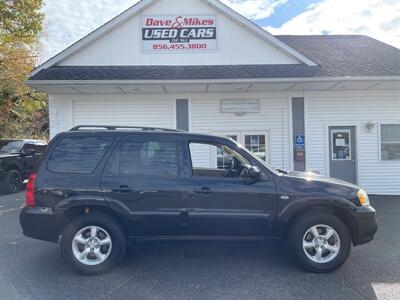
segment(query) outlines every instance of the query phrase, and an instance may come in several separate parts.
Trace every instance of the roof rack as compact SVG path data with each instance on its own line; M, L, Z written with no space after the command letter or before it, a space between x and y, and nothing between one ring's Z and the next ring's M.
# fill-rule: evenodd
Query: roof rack
M109 130L128 129L132 129L144 131L154 131L173 132L183 132L185 131L174 129L163 128L153 127L149 127L129 126L118 126L98 125L78 125L69 130L72 131L78 131L82 129L102 129Z

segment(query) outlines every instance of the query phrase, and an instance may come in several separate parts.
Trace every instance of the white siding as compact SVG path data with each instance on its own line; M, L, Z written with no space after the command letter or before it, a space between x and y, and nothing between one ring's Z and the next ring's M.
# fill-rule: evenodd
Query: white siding
M118 97L118 99L86 100L78 100L74 101L74 109L75 115L74 124L86 124L90 125L95 124L101 124L127 126L144 126L165 127L170 128L174 126L173 122L174 118L173 105L172 101L158 100L142 100L138 99L132 100L126 97Z
M55 95L50 98L50 107L51 137L61 131L67 130L76 125L105 125L148 126L172 128L175 126L175 106L173 99L166 99L160 95L151 97L127 95L93 95L89 96L77 95L72 95L68 97L64 95Z
M290 115L290 96L256 94L245 95L240 98L255 98L260 99L261 108L260 113L244 115L240 117L233 114L220 114L220 100L227 97L231 99L238 96L234 94L213 94L201 95L197 94L185 95L167 95L153 94L146 95L52 95L50 99L50 110L51 120L57 119L57 122L51 122L51 137L61 131L67 130L76 125L116 125L149 126L175 128L175 99L189 98L190 102L190 131L204 133L229 132L235 133L246 132L245 134L266 132L269 137L269 155L271 166L292 169L290 146ZM210 154L204 154L208 161L204 164L209 164Z
M70 129L73 125L86 124L104 124L170 127L175 127L175 99L189 98L190 116L190 128L192 132L213 133L220 132L224 133L255 132L266 131L269 135L270 161L272 166L292 169L292 146L290 118L290 98L299 94L284 93L211 93L207 94L191 94L107 95L50 95L50 125L52 138L58 132ZM400 161L380 161L379 125L387 123L400 123L400 91L332 91L330 92L305 92L306 143L307 169L319 171L324 175L329 175L328 126L356 126L357 138L358 183L370 193L383 194L400 194ZM260 99L261 108L259 113L245 115L240 117L233 114L220 114L220 99L237 98ZM199 163L210 163L211 153L202 153ZM373 129L368 130L365 125L371 121L377 122Z
M263 98L260 102L261 106L260 113L237 116L233 114L220 114L220 101L224 96L215 97L210 96L206 98L195 97L191 98L191 129L193 132L212 133L218 132L227 133L245 132L247 133L265 131L269 133L270 157L270 162L272 166L291 169L289 138L289 98L278 96L267 98ZM243 96L251 98L254 96Z
M247 64L297 64L297 60L285 54L223 15L217 12L200 0L160 0L155 4L129 20L120 26L97 40L87 47L61 62L60 65L182 65ZM141 16L158 15L215 15L217 19L217 31L218 47L216 51L195 52L165 53L147 53L142 51L141 36Z
M380 161L379 124L390 123L400 123L400 91L388 92L365 91L363 92L308 92L305 96L307 169L320 171L324 175L329 175L329 150L327 132L328 126L356 126L357 133L358 167L358 183L370 193L381 194L400 194L400 161ZM371 121L377 122L372 130L366 129L366 124Z
M71 98L67 96L53 95L49 95L49 116L50 136L52 139L57 133L71 129L73 126L73 107Z

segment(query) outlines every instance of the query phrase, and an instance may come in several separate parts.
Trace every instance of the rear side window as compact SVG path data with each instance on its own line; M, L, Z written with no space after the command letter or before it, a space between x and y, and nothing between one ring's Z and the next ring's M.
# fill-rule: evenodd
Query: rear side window
M65 137L60 140L52 152L46 167L51 171L59 173L68 173L89 174L93 172L113 142L113 137L95 136L77 136L75 137Z
M178 176L178 148L176 143L168 141L147 140L143 141L137 140L128 140L122 143L115 156L111 168L111 174L116 175L139 175L172 176Z

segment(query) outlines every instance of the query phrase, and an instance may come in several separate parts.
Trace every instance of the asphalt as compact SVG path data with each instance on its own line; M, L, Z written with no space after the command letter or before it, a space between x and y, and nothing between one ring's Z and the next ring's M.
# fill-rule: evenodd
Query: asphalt
M7 299L322 299L400 299L400 197L376 197L371 200L377 210L379 229L375 239L371 243L354 248L347 263L338 271L328 274L312 274L301 270L293 259L289 258L281 243L249 242L161 242L133 243L123 263L106 275L95 277L81 277L70 271L62 261L58 245L31 239L23 236L19 227L18 216L24 197L23 192L15 195L0 195L0 299Z

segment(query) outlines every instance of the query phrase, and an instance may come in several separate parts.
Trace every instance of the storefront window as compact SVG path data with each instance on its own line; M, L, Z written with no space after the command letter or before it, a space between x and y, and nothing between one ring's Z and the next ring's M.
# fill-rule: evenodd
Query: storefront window
M245 147L256 156L264 161L266 161L266 136L264 135L245 135Z
M400 160L400 124L386 124L381 126L381 160Z

